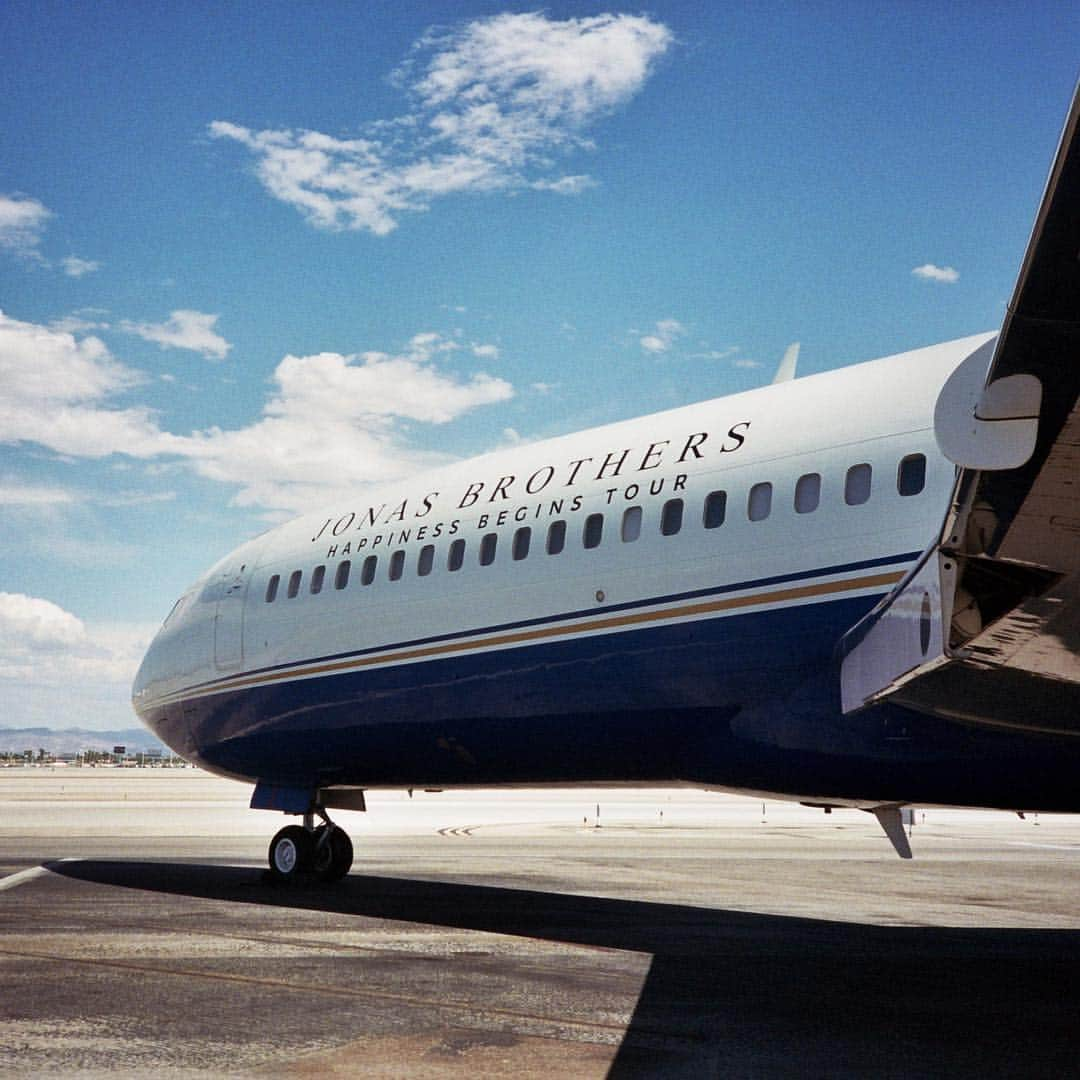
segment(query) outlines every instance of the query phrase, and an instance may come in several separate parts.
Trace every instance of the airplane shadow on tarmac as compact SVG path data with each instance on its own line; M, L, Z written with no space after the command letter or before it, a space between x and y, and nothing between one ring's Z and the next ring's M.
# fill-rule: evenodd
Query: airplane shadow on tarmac
M393 920L648 953L652 964L609 1076L617 1078L651 1075L796 1077L1080 1076L1080 931L885 927L506 888L352 874L334 886L274 886L259 870L208 865L103 860L50 863L53 872L77 880L184 896Z

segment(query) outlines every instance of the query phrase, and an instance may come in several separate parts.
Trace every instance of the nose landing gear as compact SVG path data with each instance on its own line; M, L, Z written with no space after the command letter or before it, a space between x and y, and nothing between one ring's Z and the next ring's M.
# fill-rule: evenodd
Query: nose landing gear
M353 862L353 846L348 836L342 829L331 822L323 807L315 805L304 814L304 825L290 825L283 828L274 836L269 848L268 857L271 876L279 882L292 882L309 875L327 883L338 880L347 874ZM324 822L316 828L313 821L317 815Z
M338 826L328 823L317 828L314 833L314 849L312 857L312 869L318 879L329 882L338 880L348 873L353 861L353 847L350 839L346 832Z
M290 825L283 828L276 834L271 842L268 854L271 874L277 879L283 881L293 880L310 867L312 860L314 847L311 835L302 826Z

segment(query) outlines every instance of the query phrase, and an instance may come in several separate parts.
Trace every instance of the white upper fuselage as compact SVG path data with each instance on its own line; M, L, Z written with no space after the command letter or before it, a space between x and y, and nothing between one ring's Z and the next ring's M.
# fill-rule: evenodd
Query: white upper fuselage
M635 628L640 618L588 620L587 614L692 593L699 588L769 579L811 568L840 567L923 550L941 523L954 479L954 467L939 454L932 433L933 405L946 378L988 335L983 335L486 455L400 484L369 489L348 505L299 517L241 546L217 564L178 601L147 655L135 686L136 710L274 679L325 676L327 657L364 654L366 665L407 664L456 647L429 644L442 635L479 632L521 621L552 621L563 638ZM900 494L897 473L902 460L925 455L925 483L915 495ZM892 585L870 572L863 583L848 579L849 595L878 595ZM747 604L798 604L814 598L790 591L746 598ZM526 637L505 633L469 647L514 648ZM565 542L558 554L547 553L549 528L565 521ZM800 477L820 476L816 503L811 479L800 487L801 509L794 504ZM666 615L690 620L703 614L689 606ZM683 501L668 511L668 536L661 527L669 500ZM717 526L719 491L724 493L723 522ZM859 490L870 476L869 498Z

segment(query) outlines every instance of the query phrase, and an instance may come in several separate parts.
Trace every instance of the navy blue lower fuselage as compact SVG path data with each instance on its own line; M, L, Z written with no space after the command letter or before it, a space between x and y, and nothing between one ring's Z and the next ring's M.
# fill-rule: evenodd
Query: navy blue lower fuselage
M859 800L1080 811L1079 754L1063 739L976 727L885 705L842 716L832 653L838 639L874 605L876 596L860 596L500 648L479 649L418 661L289 678L191 696L149 710L145 718L166 742L217 773L300 788L346 785L374 788L606 783L677 784L796 794L810 801Z

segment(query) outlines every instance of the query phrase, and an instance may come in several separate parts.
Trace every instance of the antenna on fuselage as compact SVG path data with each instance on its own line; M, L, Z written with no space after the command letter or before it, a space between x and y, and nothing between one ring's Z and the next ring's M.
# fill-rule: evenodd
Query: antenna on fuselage
M794 379L800 350L800 342L793 342L786 350L771 383L776 384Z

